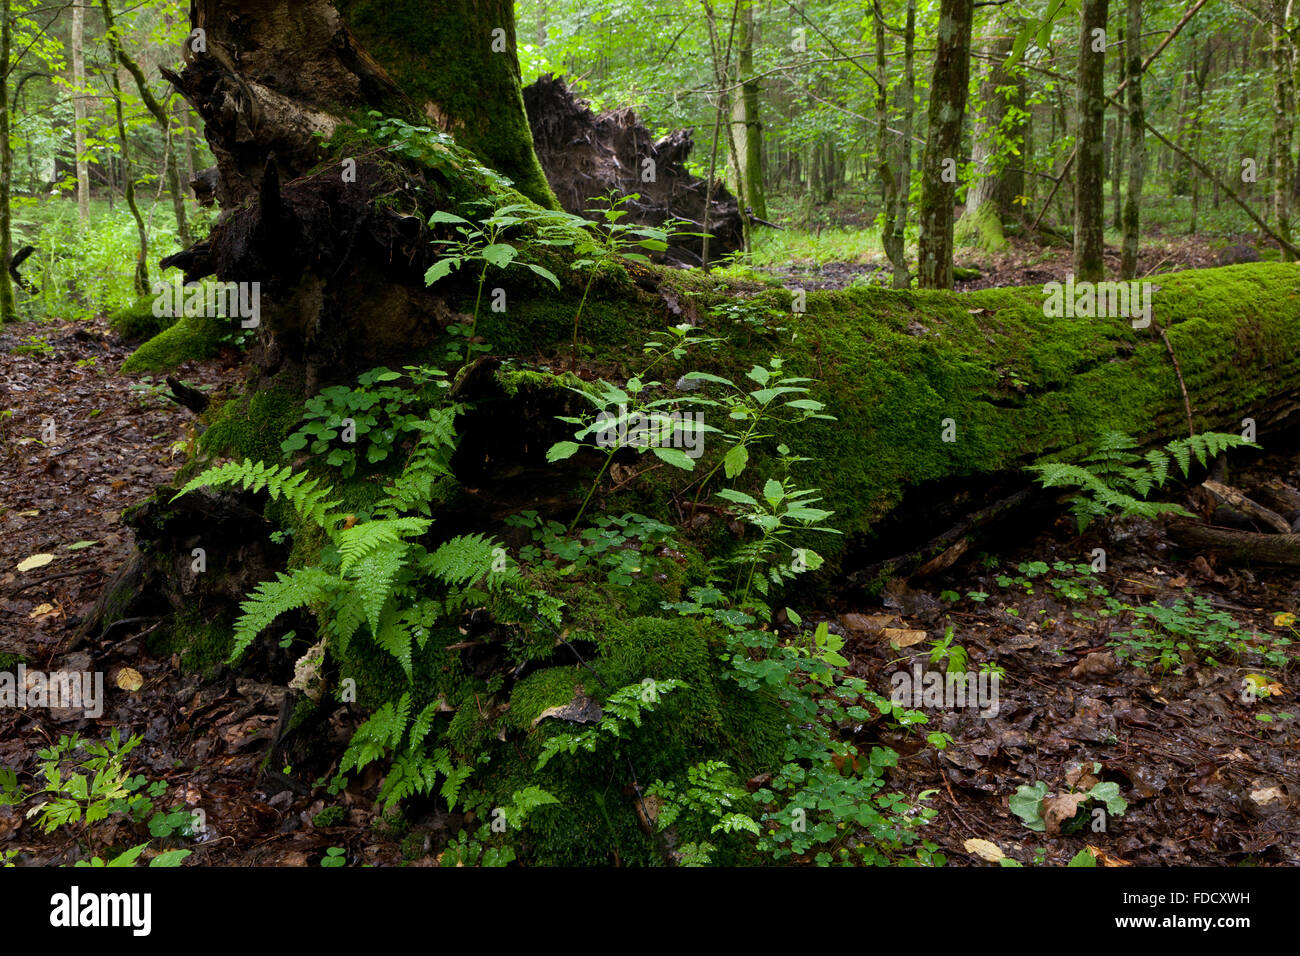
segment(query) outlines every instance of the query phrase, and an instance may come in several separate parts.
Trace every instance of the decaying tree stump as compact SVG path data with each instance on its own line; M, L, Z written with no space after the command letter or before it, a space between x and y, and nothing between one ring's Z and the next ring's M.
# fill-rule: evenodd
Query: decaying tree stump
M552 190L566 211L600 221L600 213L591 211L608 206L600 200L612 193L640 196L625 205L629 221L657 227L672 217L689 221L694 232L703 231L707 181L688 173L684 164L693 147L692 134L680 129L656 141L630 107L594 114L585 103L576 99L563 81L547 74L524 89L524 100L537 153ZM710 259L717 259L742 247L742 221L737 199L719 184L715 184L709 216ZM701 265L702 241L700 237L683 237L674 242L665 257L669 262Z

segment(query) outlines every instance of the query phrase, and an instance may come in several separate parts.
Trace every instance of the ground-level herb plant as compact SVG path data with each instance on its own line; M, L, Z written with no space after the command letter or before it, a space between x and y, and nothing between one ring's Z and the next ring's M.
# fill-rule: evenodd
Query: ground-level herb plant
M66 735L37 754L41 762L42 785L30 791L21 786L12 770L0 770L0 806L36 801L27 813L46 834L62 828L79 828L83 842L92 854L102 849L94 844L94 825L114 814L126 814L141 822L143 818L141 796L131 796L146 783L144 776L132 776L125 766L128 756L143 739L137 735L124 739L115 727L107 740L98 743L81 738L79 734ZM150 835L167 838L177 832L192 837L193 815L182 810L172 814L155 813L149 821ZM132 867L149 845L146 841L106 858L94 855L88 860L76 861L76 866ZM178 848L157 853L150 861L150 867L177 867L192 853L190 849ZM150 790L156 796L166 789L165 784L157 783ZM168 826L169 817L180 826Z

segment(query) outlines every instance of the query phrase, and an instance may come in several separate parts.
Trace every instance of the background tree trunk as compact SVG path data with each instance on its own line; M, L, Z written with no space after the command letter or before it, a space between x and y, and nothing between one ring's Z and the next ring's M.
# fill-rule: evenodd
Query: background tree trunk
M965 207L955 227L955 239L959 242L971 242L987 252L997 252L1006 246L1002 222L1003 211L997 199L1003 193L1002 179L1007 166L1021 161L1003 149L1001 140L1010 132L1005 127L1011 102L1002 90L1014 86L1015 80L1006 69L1005 62L1012 49L1014 39L1009 21L999 20L994 29L995 37L984 47L987 58L979 91L983 108L973 124L972 160L976 174L967 191ZM1015 133L1019 132L1021 124L1016 124Z
M1142 19L1141 0L1127 0L1127 41L1124 52L1128 65L1126 70L1128 82L1125 92L1128 114L1129 158L1127 192L1124 209L1121 272L1121 279L1136 278L1140 238L1141 202L1146 170L1145 123L1142 84L1142 50L1141 39Z
M756 80L743 83L733 114L733 125L738 143L736 152L738 161L737 180L741 185L738 194L743 194L752 214L761 219L768 219L763 174L762 125L760 118L760 83ZM739 77L743 79L752 75L755 32L752 0L743 1L738 27L739 35L738 67Z
M1105 154L1104 128L1105 106L1104 73L1108 0L1084 0L1081 6L1076 105L1077 119L1076 145L1078 158L1075 183L1073 268L1077 280L1098 281L1104 279L1104 176Z
M10 139L11 124L8 65L12 46L12 12L9 0L0 0L0 324L16 320L17 316L12 282L8 268L13 256L11 193L13 161Z
M86 116L85 102L84 25L85 7L80 2L73 4L70 37L70 54L73 78L74 142L78 213L83 227L90 221L90 188L88 162L85 154L86 148L85 126Z
M1270 25L1271 43L1270 53L1273 72L1273 163L1273 215L1278 233L1290 242L1292 238L1292 212L1294 200L1295 169L1292 151L1295 121L1295 81L1286 22L1289 6L1287 0L1273 0ZM1294 261L1292 254L1284 248L1283 254L1286 261Z
M928 110L929 129L922 165L922 188L919 209L918 273L920 287L950 289L953 283L953 210L956 188L955 168L959 161L960 141L968 91L970 50L974 0L941 0L937 47Z

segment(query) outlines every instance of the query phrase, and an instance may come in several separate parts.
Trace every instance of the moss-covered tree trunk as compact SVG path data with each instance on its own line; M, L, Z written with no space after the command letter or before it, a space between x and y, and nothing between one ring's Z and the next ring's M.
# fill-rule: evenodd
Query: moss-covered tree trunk
M522 193L543 206L558 208L533 150L531 135L523 104L517 55L513 0L440 0L435 5L422 0L338 0L333 4L346 20L347 27L433 125L456 136L457 142L474 152L487 166L507 176Z
M408 0L193 0L185 71L171 78L206 122L206 132L221 171L218 197L224 206L236 205L254 192L271 152L282 174L299 175L319 160L318 133L331 133L343 121L372 109L449 132L488 166L511 179L520 191L541 205L556 206L535 156L522 98L511 0L447 0L434 5Z

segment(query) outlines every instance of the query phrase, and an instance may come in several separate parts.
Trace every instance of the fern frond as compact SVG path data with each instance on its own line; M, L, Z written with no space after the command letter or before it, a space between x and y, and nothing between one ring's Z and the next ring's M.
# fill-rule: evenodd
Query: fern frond
M296 473L287 466L274 466L246 459L240 462L228 462L206 470L187 483L171 500L175 500L199 488L238 485L244 489L256 492L265 489L274 501L282 497L292 505L301 519L313 523L321 528L332 538L340 516L332 512L340 503L329 498L332 489L328 486L322 486L318 478L309 478L305 472Z
M439 701L435 701L425 706L417 716L410 729L407 746L409 751L413 751L418 748L430 731L433 722L438 712Z
M357 562L347 580L357 593L372 635L378 636L380 629L380 617L393 592L395 579L405 563L405 547L390 544L367 554Z
M347 575L358 562L374 551L403 541L406 537L422 535L432 523L429 519L407 517L381 519L360 523L339 532L336 537L341 561L340 574Z
M359 593L351 589L343 589L336 597L332 610L333 616L328 625L335 638L335 646L339 654L345 654L351 639L366 620L366 615Z
M1151 472L1155 486L1163 486L1169 475L1170 456L1160 449L1153 449L1144 456Z
M397 749L409 722L410 696L408 691L396 702L388 701L376 710L369 719L356 730L340 764L340 773L363 768L368 764L380 758L388 751Z
M241 615L234 625L234 645L230 658L231 663L237 660L256 637L282 613L328 598L338 586L337 579L318 567L310 566L287 573L277 573L276 579L260 583L241 605Z
M435 482L451 475L450 456L456 446L455 419L462 409L458 404L432 410L428 419L413 423L411 427L423 433L409 455L401 475L386 489L386 497L376 506L376 514L387 517L393 517L403 512L416 511L427 516Z
M493 564L501 547L492 540L480 534L461 535L446 542L430 555L424 563L424 569L446 584L457 588L493 574ZM508 574L517 569L509 568L497 574Z
M405 625L388 615L374 633L375 644L394 657L402 667L408 681L413 680L412 667L412 635Z

